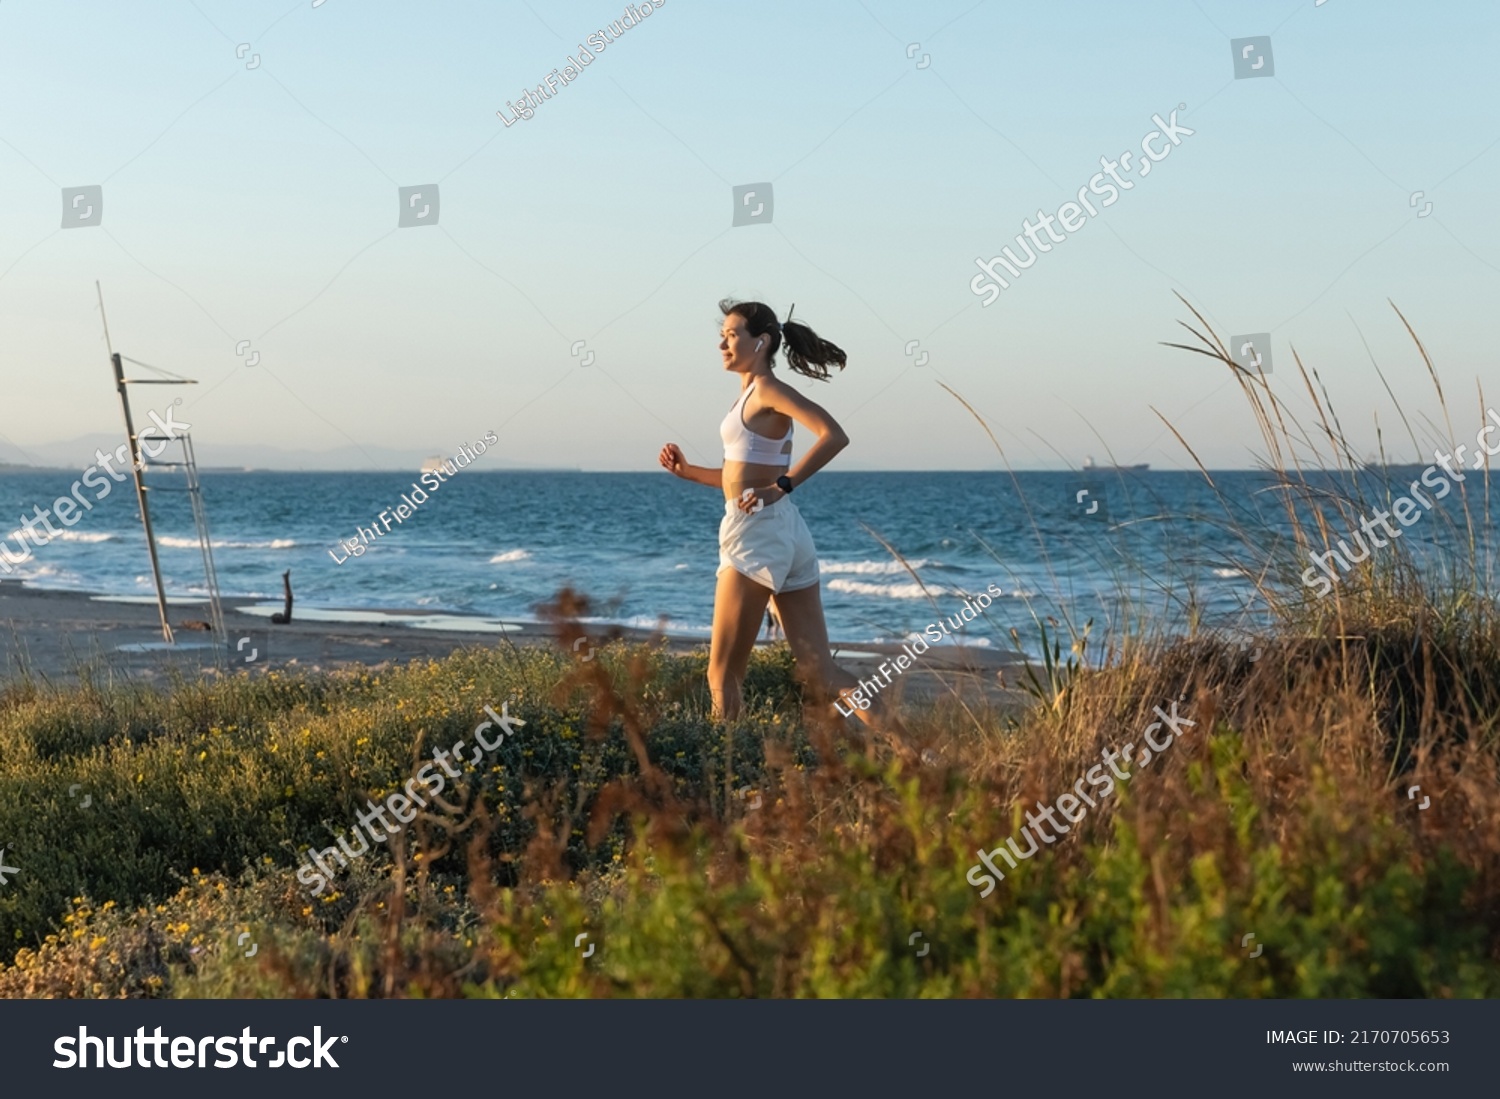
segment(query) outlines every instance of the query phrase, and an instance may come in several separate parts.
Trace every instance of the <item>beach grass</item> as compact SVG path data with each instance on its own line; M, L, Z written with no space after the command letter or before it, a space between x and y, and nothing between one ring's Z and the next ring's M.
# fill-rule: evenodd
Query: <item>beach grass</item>
M804 702L786 646L756 651L746 683L747 714L728 726L710 719L705 656L619 642L581 660L572 595L559 595L561 633L553 645L473 649L376 673L256 674L156 688L89 681L67 689L21 680L0 691L0 861L19 869L0 893L0 997L1492 997L1500 986L1500 621L1493 592L1487 480L1430 517L1462 533L1461 552L1435 570L1395 540L1315 599L1297 579L1308 558L1383 500L1361 475L1315 372L1297 360L1317 421L1306 429L1262 379L1235 374L1266 440L1267 464L1288 519L1277 536L1244 527L1242 567L1264 607L1248 639L1192 629L1168 637L1135 628L1090 642L1090 624L1036 616L1028 644L1048 657L1017 683L1036 703L1018 714L954 692L907 708L905 750ZM502 703L525 726L472 764L410 824L313 891L304 875L308 847L328 848L368 803L402 789L439 747L464 739ZM1044 833L1038 807L1074 790L1095 791L1087 811ZM1087 776L1127 744L1138 750L1108 797ZM1183 715L1176 738L1142 761L1142 738L1171 712ZM1238 372L1221 341L1196 317L1193 349Z
M935 711L909 715L924 761L910 765L821 714L803 712L785 648L756 654L748 715L729 729L708 720L701 659L616 644L584 664L554 649L475 650L377 675L241 678L162 691L11 689L0 708L0 829L18 873L0 895L5 954L0 996L1484 996L1500 994L1500 839L1485 825L1500 808L1495 721L1500 651L1493 637L1442 642L1427 621L1332 639L1266 639L1258 656L1211 640L1173 645L1132 665L1078 675L1066 710L1037 706L1018 721ZM449 801L352 865L316 897L294 874L303 850L329 846L367 801L399 788L434 745L469 736L485 705L504 700L526 726L456 784ZM1021 811L1071 789L1107 748L1133 741L1171 699L1196 725L982 898L965 871L1025 825Z

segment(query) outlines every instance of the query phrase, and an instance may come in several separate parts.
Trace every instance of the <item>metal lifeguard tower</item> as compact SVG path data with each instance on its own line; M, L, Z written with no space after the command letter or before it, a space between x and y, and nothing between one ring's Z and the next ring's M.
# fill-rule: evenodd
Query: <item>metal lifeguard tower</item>
M149 495L152 491L187 492L203 560L211 626L217 647L224 648L227 639L206 511L203 501L194 449L189 432L182 432L168 444L180 447L181 459L163 459L164 447L154 456L143 456L136 430L126 387L132 384L197 384L196 380L185 378L113 351L100 286L95 281L106 343L123 412L132 470L142 524L146 536L164 643L171 646L177 645L169 619L156 542L150 514ZM145 474L148 468L169 471L180 471L184 476L182 485L147 485ZM125 378L124 362L155 373L157 377Z

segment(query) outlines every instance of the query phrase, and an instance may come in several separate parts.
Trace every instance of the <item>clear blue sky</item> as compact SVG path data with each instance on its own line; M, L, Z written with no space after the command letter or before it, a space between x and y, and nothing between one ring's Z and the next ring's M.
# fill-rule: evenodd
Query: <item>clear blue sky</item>
M1169 415L1210 466L1245 466L1258 437L1236 386L1210 361L1158 346L1181 335L1179 289L1228 336L1270 331L1277 391L1305 409L1289 348L1318 369L1362 449L1374 445L1374 419L1401 434L1359 332L1410 413L1436 415L1427 375L1386 300L1393 299L1420 330L1460 410L1454 429L1471 434L1477 375L1500 400L1500 373L1486 325L1500 284L1497 5L1468 0L1420 7L1388 0L1015 3L767 0L751 5L668 0L525 121L507 128L495 113L625 10L624 2L312 0L3 0L0 20L0 459L33 445L119 428L93 296L101 279L117 349L202 381L185 408L203 460L236 443L323 450L359 443L445 451L497 429L502 462L649 470L663 441L678 441L696 463L718 464L717 423L736 394L716 355L717 299L727 295L789 307L850 353L848 372L815 391L853 437L844 468L993 468L998 456L941 381L985 413L1015 466L1059 468L1110 447L1118 460L1181 467L1186 456L1149 409ZM994 256L1039 209L1053 211L1178 104L1195 134L986 308L968 289L976 256ZM438 226L397 229L398 186L440 184ZM1274 77L1234 80L1230 38L1272 35ZM732 228L732 187L772 181L773 222ZM62 187L102 185L102 224L62 230ZM246 338L262 359L249 368L234 350ZM930 359L919 369L903 351L914 338ZM569 351L581 338L596 358L585 368Z

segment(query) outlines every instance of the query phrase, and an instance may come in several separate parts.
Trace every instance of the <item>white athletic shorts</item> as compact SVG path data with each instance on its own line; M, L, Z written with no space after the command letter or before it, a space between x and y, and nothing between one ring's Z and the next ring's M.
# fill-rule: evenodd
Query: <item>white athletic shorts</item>
M726 501L725 515L720 524L720 571L732 568L776 593L799 590L817 584L820 578L817 554L810 532L798 509L787 497L751 513L742 512L735 501Z

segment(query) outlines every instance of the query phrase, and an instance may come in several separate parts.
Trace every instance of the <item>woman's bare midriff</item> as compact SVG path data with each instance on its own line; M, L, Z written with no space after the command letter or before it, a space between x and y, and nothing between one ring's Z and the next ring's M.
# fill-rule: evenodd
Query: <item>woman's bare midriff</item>
M787 467L783 465L773 465L735 461L725 461L722 470L722 483L726 500L738 500L746 488L760 489L774 485L777 477L787 472Z

